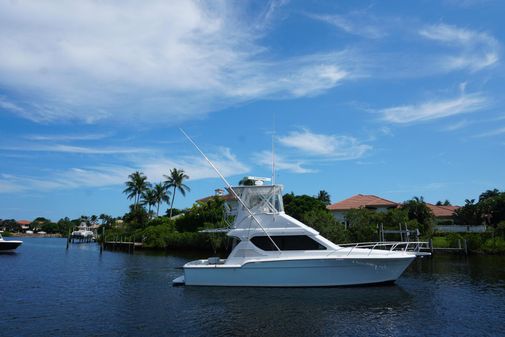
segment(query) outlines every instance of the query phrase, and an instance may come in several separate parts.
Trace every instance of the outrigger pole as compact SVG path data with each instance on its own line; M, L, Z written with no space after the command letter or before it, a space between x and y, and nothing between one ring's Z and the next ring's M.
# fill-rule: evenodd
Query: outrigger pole
M238 195L233 188L226 179L216 167L192 139L182 128L178 128L183 134L194 146L216 172L226 185L230 191L233 195L247 211L252 218L259 226L269 239L278 251L281 252L280 248L277 245L264 228L259 221L245 203Z

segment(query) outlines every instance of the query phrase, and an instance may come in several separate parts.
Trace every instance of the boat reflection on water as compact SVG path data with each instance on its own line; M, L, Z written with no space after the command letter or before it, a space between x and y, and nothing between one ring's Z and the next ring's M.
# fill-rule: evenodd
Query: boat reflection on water
M194 331L197 336L207 329L214 331L222 331L224 335L229 334L242 335L256 331L260 334L267 331L269 336L310 335L330 335L342 329L359 329L359 326L350 326L349 321L376 321L384 331L388 331L396 324L394 320L397 312L404 312L413 306L414 296L405 290L399 285L384 285L378 286L343 287L329 288L282 288L198 287L184 287L180 288L189 307L193 304L205 302L214 314L219 314L215 321L209 321L208 325L203 325L200 331ZM346 319L339 319L343 314Z

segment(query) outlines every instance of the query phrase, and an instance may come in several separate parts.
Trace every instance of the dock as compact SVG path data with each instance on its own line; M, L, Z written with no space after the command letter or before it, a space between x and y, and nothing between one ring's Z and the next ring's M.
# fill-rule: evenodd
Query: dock
M433 245L433 241L434 240L430 239L428 248L424 248L423 251L428 251L432 253L452 253L463 254L468 255L468 247L467 240L463 239L458 239L458 246L456 247L445 247L441 248L435 247Z
M127 241L106 241L104 242L103 243L103 249L113 251L120 251L127 252L132 254L138 249L142 249L143 247L143 243L141 242Z

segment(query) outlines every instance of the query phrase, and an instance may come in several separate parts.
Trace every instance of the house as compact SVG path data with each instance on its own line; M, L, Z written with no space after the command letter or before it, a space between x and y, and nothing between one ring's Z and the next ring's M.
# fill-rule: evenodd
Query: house
M16 221L20 228L22 232L25 232L30 229L30 226L29 226L32 222L33 221L25 220L19 220L17 221Z
M345 223L345 213L351 209L364 208L378 211L379 212L385 212L390 209L394 208L401 207L402 203L398 203L373 195L365 195L359 194L349 198L328 206L326 207L340 223ZM455 211L461 207L459 206L440 206L429 203L426 203L427 207L431 210L434 215L435 219L437 225L454 225L453 216Z
M235 215L238 207L238 201L236 197L228 191L228 194L225 194L225 191L222 189L216 189L214 195L212 196L205 197L197 200L197 202L202 203L206 202L213 199L213 198L217 197L224 200L226 205L228 209L228 214L233 215Z
M431 210L435 217L435 221L436 221L438 226L439 224L448 225L453 225L454 223L453 216L455 211L461 207L459 206L455 206L449 205L445 206L441 205L442 206L435 205L428 203L426 203L426 204L430 210Z
M361 208L365 208L373 210L380 212L385 212L390 209L399 207L401 204L373 195L368 195L358 194L351 197L336 203L327 206L327 208L340 223L345 223L345 215L349 210L354 209Z

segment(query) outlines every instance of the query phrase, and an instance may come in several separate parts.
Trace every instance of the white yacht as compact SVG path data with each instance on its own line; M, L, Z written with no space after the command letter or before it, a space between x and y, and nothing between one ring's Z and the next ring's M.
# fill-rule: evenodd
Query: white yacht
M0 253L10 253L15 251L17 247L21 245L23 242L24 241L16 240L4 240L4 239L0 233Z
M188 262L183 266L184 274L173 281L173 285L204 286L243 286L266 287L299 287L342 286L387 283L396 281L417 256L428 254L420 252L422 242L394 242L362 243L346 245L337 245L320 235L317 231L283 212L282 185L261 185L261 180L257 180L255 186L240 186L229 189L236 197L239 202L235 212L235 219L231 227L225 230L237 242L227 259L211 258Z
M77 227L79 228L71 233L71 238L73 239L86 241L90 241L94 239L95 239L94 232L88 226L85 222L81 222L81 224Z

